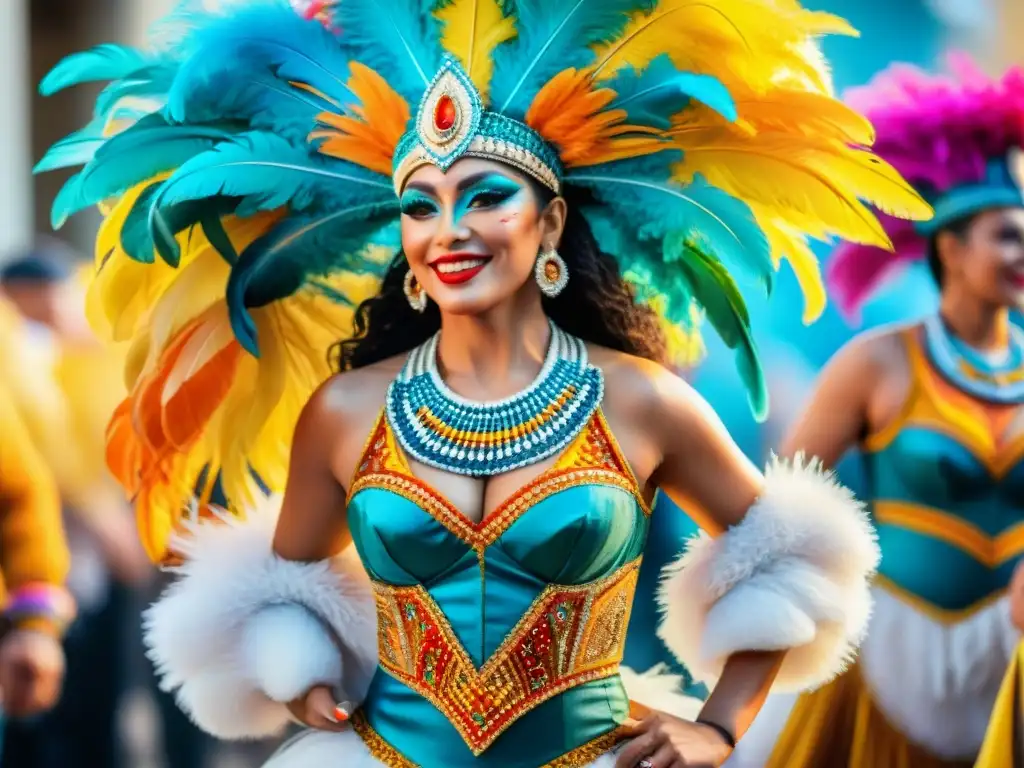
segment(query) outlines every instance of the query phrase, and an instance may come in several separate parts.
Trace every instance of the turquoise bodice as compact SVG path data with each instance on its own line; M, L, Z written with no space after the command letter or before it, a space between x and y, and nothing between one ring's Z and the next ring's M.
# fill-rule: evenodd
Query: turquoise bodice
M355 726L376 756L390 765L438 766L441 754L446 768L534 768L560 759L559 765L585 764L613 746L615 730L628 714L628 699L617 673L647 531L648 510L600 412L555 464L476 525L468 520L434 489L415 478L382 417L350 490L349 527L377 595L380 665Z
M694 681L688 670L680 663L657 634L661 619L661 614L657 597L663 569L681 556L687 540L699 534L700 528L692 518L663 493L659 492L654 501L648 538L638 579L634 609L631 616L623 660L625 665L638 672L644 672L657 665L664 665L668 672L682 677L683 691L687 695L703 699L708 696L706 685Z
M913 375L911 392L898 420L867 439L864 446L869 489L883 555L880 573L882 584L918 602L941 618L954 620L1003 593L1024 551L1024 439L1001 437L1014 411L994 409L955 390L929 364L916 333L908 332L905 337Z

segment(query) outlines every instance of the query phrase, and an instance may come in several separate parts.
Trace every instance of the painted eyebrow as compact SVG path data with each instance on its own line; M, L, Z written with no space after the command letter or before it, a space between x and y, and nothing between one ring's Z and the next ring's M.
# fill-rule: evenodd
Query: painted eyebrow
M456 186L456 193L460 194L486 178L497 175L510 181L515 181L493 171L483 171L466 177L458 182ZM433 185L423 182L410 182L406 188L412 190L416 190L435 197L437 196L437 190Z

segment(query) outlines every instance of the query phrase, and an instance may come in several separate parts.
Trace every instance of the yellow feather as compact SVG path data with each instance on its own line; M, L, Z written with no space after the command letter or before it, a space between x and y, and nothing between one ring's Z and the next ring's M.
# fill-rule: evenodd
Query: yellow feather
M124 382L127 389L131 390L141 375L150 357L150 337L148 333L140 333L133 339L128 348L124 366Z
M260 360L245 360L236 376L239 380L227 399L216 432L222 437L215 453L221 463L223 488L234 505L245 504L253 492L250 469L272 490L281 491L287 475L290 439L301 410L315 389L332 374L328 356L329 348L338 341L353 336L354 309L329 300L315 291L307 289L274 304L251 311L261 344ZM340 273L323 279L331 288L346 296L355 306L379 291L380 281L374 276Z
M679 146L684 149L684 158L676 168L676 179L687 183L699 172L712 184L747 202L768 207L789 224L814 237L840 236L851 241L890 247L888 237L872 212L860 200L867 200L883 210L912 219L927 219L931 209L892 168L867 152L851 149L837 143L814 144L803 138L768 134L754 137L742 137L711 129L684 132L677 136Z
M517 33L514 19L504 15L500 0L455 0L434 13L444 26L442 46L460 61L486 104L493 71L493 51L499 45L515 37Z
M809 324L818 319L825 309L827 298L818 260L800 232L774 216L770 210L754 205L752 210L759 225L765 233L771 248L772 256L778 266L780 259L785 259L793 270L804 297L803 323Z
M626 65L642 68L658 55L669 52L677 66L683 70L716 76L728 87L735 81L745 82L757 90L768 89L781 78L798 79L809 83L822 92L829 92L830 84L820 53L809 41L820 34L856 34L846 22L831 15L801 10L798 4L773 0L716 0L715 4L701 0L660 0L652 11L636 13L620 37L597 48L596 77L609 77Z
M750 93L744 94L734 87L731 91L735 99L738 114L737 129L746 133L770 131L786 133L792 135L800 134L815 140L830 139L860 146L870 146L875 141L875 132L871 122L839 100L817 92L784 88L774 89L762 95ZM719 117L718 125L725 122Z

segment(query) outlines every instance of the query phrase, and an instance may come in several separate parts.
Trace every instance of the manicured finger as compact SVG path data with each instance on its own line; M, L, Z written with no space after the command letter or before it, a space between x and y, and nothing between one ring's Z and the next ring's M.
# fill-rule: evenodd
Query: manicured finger
M335 719L340 723L347 722L350 718L354 708L351 702L347 701L341 701L336 703L333 712Z
M658 744L656 733L646 732L632 740L620 754L615 764L616 768L635 768L640 761L656 751Z
M320 686L311 690L306 699L307 711L312 727L324 730L339 731L344 727L335 714L336 703L330 687Z

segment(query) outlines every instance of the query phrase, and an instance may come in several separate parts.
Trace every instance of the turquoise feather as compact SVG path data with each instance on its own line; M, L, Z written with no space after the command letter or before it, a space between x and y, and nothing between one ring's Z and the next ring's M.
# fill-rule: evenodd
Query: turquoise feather
M394 195L392 186L386 178L353 164L310 152L306 146L295 146L271 133L247 131L184 163L165 184L153 205L161 208L179 202L221 196L241 198L236 213L243 216L288 205L294 210L301 211L314 206L341 207L373 195Z
M84 128L71 134L52 145L33 169L33 173L39 173L62 168L82 166L91 161L99 149L108 139L103 134L103 129L106 122L105 118L98 118Z
M341 39L346 51L363 64L377 72L414 107L440 66L443 52L440 43L439 24L432 14L423 12L422 0L345 0L333 8L332 22L343 31Z
M355 204L313 216L294 217L284 221L263 237L253 243L241 254L229 277L226 294L230 320L236 337L244 348L255 356L259 355L256 326L248 312L250 308L264 306L294 293L308 280L316 276L326 276L338 270L360 273L380 274L383 266L361 256L366 243L377 231L394 224L397 218L398 202L393 198L387 201Z
M172 120L198 119L193 112L206 103L216 117L243 116L251 87L266 87L267 82L275 82L281 88L292 82L302 83L318 90L341 106L358 102L347 85L350 63L337 38L315 21L303 20L287 3L264 1L217 18L195 30L182 44L189 56L178 72L168 96L168 113ZM316 100L315 111L331 108L330 102ZM272 104L264 103L262 109L272 108Z
M161 210L153 210L153 202L166 181L159 181L149 185L142 191L126 217L120 235L121 246L129 257L142 263L153 263L156 252L169 265L176 266L180 259L180 249L175 237L181 232L196 225L233 212L238 201L225 198L214 198L184 203ZM233 248L223 252L227 260L231 260Z
M141 263L151 263L155 260L153 239L149 231L149 209L155 196L164 182L158 181L149 185L142 191L126 217L120 233L120 239L121 247L130 258Z
M51 210L50 219L51 227L55 230L61 229L73 211L80 210L76 206L81 173L79 172L70 177L64 184L55 197Z
M171 121L185 123L207 122L225 114L247 122L251 128L269 131L293 143L303 143L317 123L317 116L325 111L336 111L330 105L313 94L273 78L269 75L234 76L217 95L213 89L201 92L175 86L169 97L165 113Z
M160 206L156 204L156 199L159 194L159 188L148 203L138 210L138 216L145 219L147 240L141 242L139 248L149 248L149 253L155 250L162 260L171 266L177 266L180 260L180 247L175 236L197 225L203 225L205 229L211 229L210 219L234 213L239 199L227 197L213 197L187 201L169 206ZM236 258L233 247L225 249L218 248L222 256L230 263ZM135 214L137 209L133 208L129 215ZM161 190L166 182L160 185Z
M660 177L644 170L645 166L664 161L655 156L639 161L625 161L571 174L567 179L572 183L589 187L595 196L609 207L605 215L624 221L639 222L637 233L641 240L663 241L666 237L681 235L698 243L701 247L734 266L740 272L754 279L770 293L775 273L767 240L747 205L698 177L690 185L684 186L647 180ZM671 162L673 153L662 153Z
M762 422L768 415L768 390L763 370L751 331L750 320L746 304L732 276L726 268L712 256L696 248L686 247L679 253L676 264L688 278L693 287L693 294L721 338L735 352L738 372L747 390L749 402L755 419Z
M631 11L650 9L653 0L520 0L515 4L517 37L497 48L494 54L494 71L491 87L491 107L502 113L522 117L540 88L561 71L571 67L582 68L592 63L595 56L590 46L612 39L626 27Z
M150 115L123 132L111 138L99 149L80 175L77 185L77 193L72 200L66 215L120 194L154 175L174 169L190 158L231 137L230 127L171 125L160 115Z
M49 96L69 87L87 82L116 80L144 67L148 62L147 58L137 50L126 46L113 44L103 44L89 50L67 56L54 67L40 82L39 90L42 95Z
M672 117L683 111L693 100L701 102L730 121L735 121L737 117L735 104L728 90L717 78L679 71L666 53L654 59L645 69L639 71L633 68L624 69L608 82L608 87L617 92L618 98L610 105L609 109L625 109L628 115L627 122L636 125L647 125L667 130L670 126Z
M160 107L170 87L178 68L178 63L165 62L146 66L123 77L105 87L97 98L95 109L97 115L107 115L117 106L118 102L126 98L153 99Z

